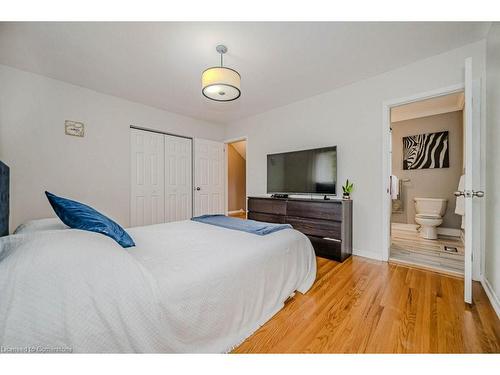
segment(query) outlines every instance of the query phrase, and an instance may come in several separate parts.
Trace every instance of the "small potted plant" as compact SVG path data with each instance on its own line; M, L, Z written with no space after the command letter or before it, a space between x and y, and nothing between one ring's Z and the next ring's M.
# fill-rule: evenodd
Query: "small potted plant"
M350 194L351 194L353 190L353 186L354 186L352 182L349 182L348 178L345 183L342 187L343 193L343 199L349 200L350 198Z

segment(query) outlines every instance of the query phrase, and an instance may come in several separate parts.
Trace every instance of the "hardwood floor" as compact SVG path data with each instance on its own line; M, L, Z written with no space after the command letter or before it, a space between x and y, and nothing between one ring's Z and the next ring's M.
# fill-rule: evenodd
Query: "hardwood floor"
M500 323L479 282L474 285L474 306L467 306L463 301L463 280L428 271L353 256L343 263L317 258L318 270L317 280L311 290L305 295L299 293L276 315L236 349L233 353L476 353L500 353Z

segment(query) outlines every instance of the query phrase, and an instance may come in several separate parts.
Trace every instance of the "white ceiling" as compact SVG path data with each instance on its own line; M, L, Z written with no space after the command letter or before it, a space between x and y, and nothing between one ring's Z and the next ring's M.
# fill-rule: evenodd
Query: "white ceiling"
M484 38L489 28L489 23L466 22L350 23L329 22L279 23L236 22L232 23L193 22L137 23L85 23L0 23L0 63L33 72L123 98L193 117L221 123L226 123L315 95ZM218 64L219 60L214 47L220 43L226 44L230 48L224 62L241 73L242 96L239 100L228 103L213 102L201 96L200 75L205 68Z
M458 92L452 94L446 95L402 105L391 109L391 122L393 123L406 120L419 118L457 111L463 110L464 104L464 92Z

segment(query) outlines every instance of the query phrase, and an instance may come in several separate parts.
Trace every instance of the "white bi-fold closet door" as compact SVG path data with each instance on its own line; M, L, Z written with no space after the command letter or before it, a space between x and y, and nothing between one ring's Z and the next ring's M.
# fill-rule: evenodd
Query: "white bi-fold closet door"
M192 217L192 140L190 139L168 135L164 135L165 147L165 222L185 220Z
M188 219L192 217L192 139L135 129L131 128L131 226L140 226Z
M165 177L164 158L164 135L156 133L131 129L131 219L131 226L138 226L149 225L164 222L165 218L165 212L164 181Z

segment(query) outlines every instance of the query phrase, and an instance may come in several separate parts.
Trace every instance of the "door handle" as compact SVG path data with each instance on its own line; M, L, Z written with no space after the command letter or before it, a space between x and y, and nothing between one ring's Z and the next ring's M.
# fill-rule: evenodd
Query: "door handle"
M480 198L484 197L484 191L473 191L472 194L473 197L477 197Z
M455 191L454 194L457 197L463 196L468 198L472 197L476 197L480 198L484 197L484 191Z
M199 191L202 189L200 187L196 187L196 190Z

